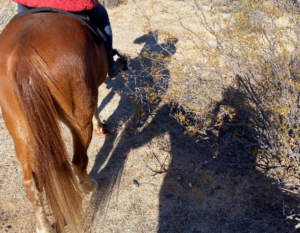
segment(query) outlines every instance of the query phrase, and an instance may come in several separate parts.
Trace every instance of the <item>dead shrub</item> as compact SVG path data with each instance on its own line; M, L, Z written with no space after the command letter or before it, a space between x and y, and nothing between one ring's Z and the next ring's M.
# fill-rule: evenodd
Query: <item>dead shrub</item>
M201 59L187 59L182 51L183 56L182 60L171 59L172 51L167 47L157 44L161 49L156 52L146 48L137 61L141 68L133 74L128 75L127 79L133 84L130 95L151 112L159 102L163 101L169 105L171 109L170 114L182 124L190 135L198 135L199 140L208 139L212 134L224 142L223 151L230 153L238 152L254 157L264 173L276 180L274 184L280 191L289 194L299 194L300 188L299 177L300 123L300 80L299 31L300 17L295 6L288 1L284 1L284 11L282 2L274 1L259 1L243 0L229 6L227 10L231 14L222 14L225 6L220 6L217 1L210 1L210 5L205 5L200 1L194 0L189 6L192 13L196 17L205 33L191 29L184 21L183 16L178 16L167 10L163 12L173 16L186 31L188 39L194 43L194 47ZM174 40L174 36L162 31L157 31L153 38L163 36L166 42ZM169 71L163 74L164 69Z

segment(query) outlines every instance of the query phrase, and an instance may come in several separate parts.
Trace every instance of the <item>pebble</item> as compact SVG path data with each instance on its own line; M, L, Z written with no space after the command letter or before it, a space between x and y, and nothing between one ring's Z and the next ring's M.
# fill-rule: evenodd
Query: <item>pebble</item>
M131 186L134 188L138 188L139 186L139 184L137 180L133 180Z

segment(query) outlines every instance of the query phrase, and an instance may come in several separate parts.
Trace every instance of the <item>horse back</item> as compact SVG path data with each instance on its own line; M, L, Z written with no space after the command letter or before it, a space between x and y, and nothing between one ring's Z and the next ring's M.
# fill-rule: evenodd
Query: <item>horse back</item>
M94 60L97 56L95 48L96 46L90 33L85 26L73 18L69 16L57 13L36 13L22 16L11 21L6 27L0 35L0 48L1 54L5 53L6 54L11 55L13 50L18 50L22 53L25 54L24 50L33 49L46 61L50 69L56 64L66 60L76 62L76 58L81 58L87 56ZM68 66L73 66L69 62Z
M70 102L73 94L72 90L80 90L75 86L79 83L85 83L86 86L84 91L89 93L81 93L91 95L95 98L97 94L97 87L104 81L107 71L107 62L105 49L103 45L95 43L91 34L85 26L75 19L67 15L56 13L36 13L22 16L11 21L6 27L0 35L0 49L1 53L0 60L0 82L2 83L6 81L7 85L2 85L0 92L5 93L3 89L12 90L11 86L14 81L14 72L18 69L24 69L17 72L30 75L34 66L22 66L25 60L34 55L39 57L39 66L43 66L48 71L44 78L55 100L64 98L66 102Z

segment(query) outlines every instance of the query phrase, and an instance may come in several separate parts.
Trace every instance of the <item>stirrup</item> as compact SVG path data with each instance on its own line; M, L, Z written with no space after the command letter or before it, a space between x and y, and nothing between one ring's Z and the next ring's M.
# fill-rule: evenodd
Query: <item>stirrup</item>
M116 62L114 62L114 66L110 68L109 69L108 76L112 79L116 77L120 71L124 69L125 63L121 58L118 58Z
M129 70L128 69L127 64L127 60L124 56L119 53L117 49L113 49L113 56L117 55L119 57L116 62L117 62L121 63L122 61L123 65L122 70L125 71Z

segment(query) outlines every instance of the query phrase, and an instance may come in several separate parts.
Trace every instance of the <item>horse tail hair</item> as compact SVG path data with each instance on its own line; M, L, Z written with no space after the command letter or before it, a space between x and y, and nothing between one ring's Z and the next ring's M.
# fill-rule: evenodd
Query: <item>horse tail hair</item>
M18 97L18 100L23 110L30 136L29 142L32 147L32 170L35 176L38 186L44 188L47 200L60 232L65 233L65 223L70 227L71 231L77 233L81 233L85 231L84 223L85 217L82 202L84 198L77 179L72 170L61 134L60 127L57 118L57 112L55 108L55 101L52 96L46 82L51 82L51 73L46 63L36 50L31 47L21 48L22 53L16 62L15 72L14 76L16 80L17 86L15 91Z

